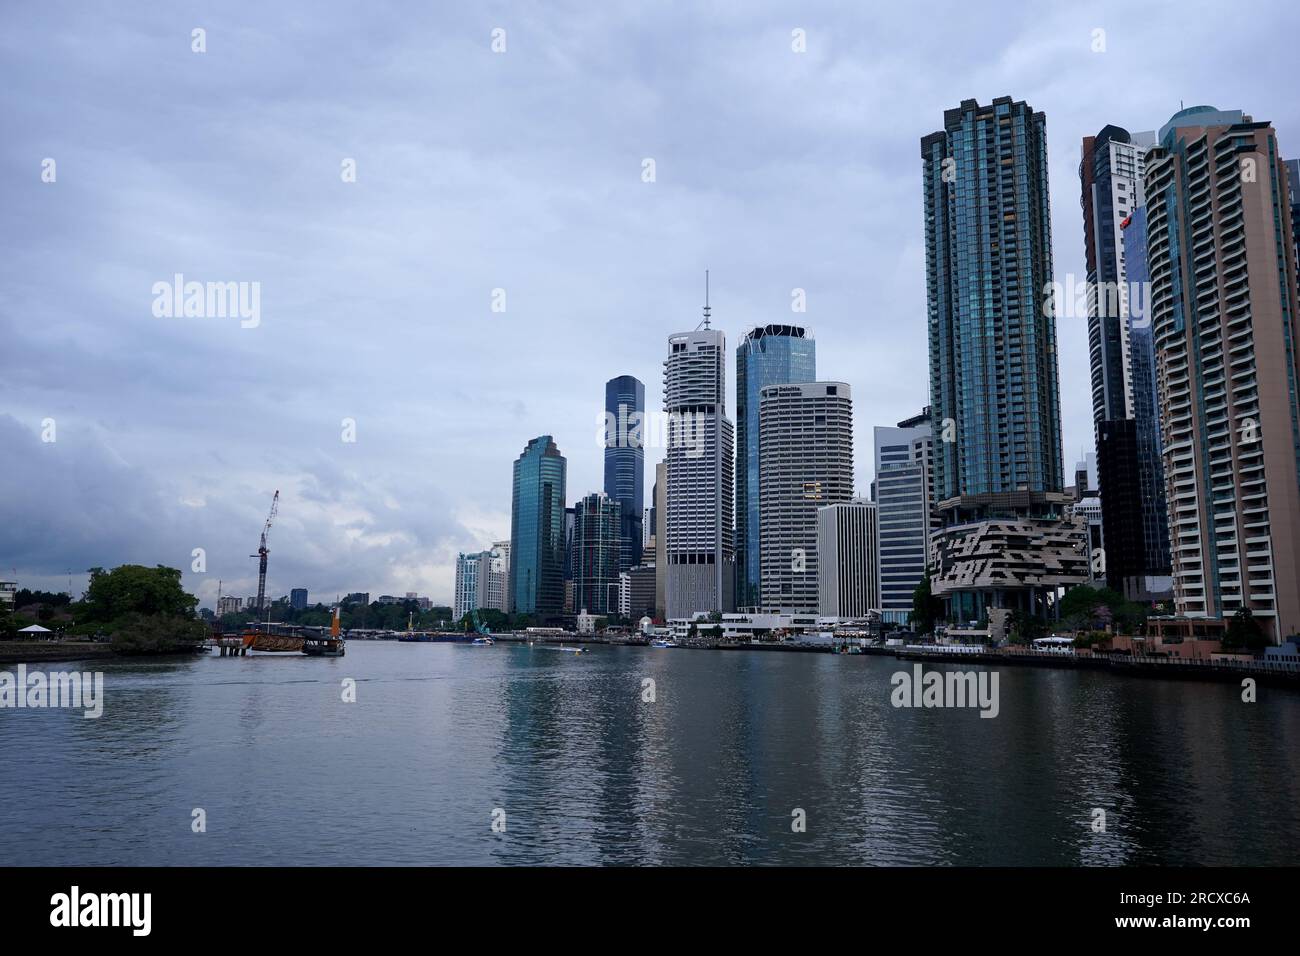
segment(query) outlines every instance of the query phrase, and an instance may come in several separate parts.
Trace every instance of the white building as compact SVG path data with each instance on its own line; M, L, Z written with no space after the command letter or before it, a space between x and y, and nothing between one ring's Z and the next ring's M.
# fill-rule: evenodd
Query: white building
M878 504L861 498L848 502L828 505L817 510L818 592L818 613L823 617L842 619L864 619L872 612L881 609L880 571L877 561L879 547Z
M759 517L760 591L762 607L814 613L818 604L817 512L821 506L853 499L853 441L851 389L843 382L808 382L767 386L760 390L759 431Z
M667 476L665 529L665 610L669 617L687 617L699 611L731 610L734 606L735 553L734 544L734 426L726 416L725 387L726 344L723 332L709 329L707 304L703 329L669 337L670 354L664 363L664 409L668 421Z

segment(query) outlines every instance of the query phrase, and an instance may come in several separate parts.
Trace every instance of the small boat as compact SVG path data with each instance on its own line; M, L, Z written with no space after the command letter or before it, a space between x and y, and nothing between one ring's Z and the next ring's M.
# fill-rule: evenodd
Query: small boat
M314 636L303 638L302 651L306 656L331 657L341 657L345 655L345 642L340 633L339 609L336 605L329 636Z
M657 648L669 648L678 646L675 641L663 639L658 639L651 641L650 646Z
M491 637L483 636L472 639L471 646L493 646L495 642Z

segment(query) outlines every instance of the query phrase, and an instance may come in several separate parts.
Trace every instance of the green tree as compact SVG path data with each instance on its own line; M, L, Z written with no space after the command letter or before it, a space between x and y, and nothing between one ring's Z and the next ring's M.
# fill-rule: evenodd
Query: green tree
M18 627L13 614L9 609L8 604L0 601L0 640L7 640L16 636Z
M913 608L909 615L909 622L917 634L932 633L936 622L943 617L943 601L932 594L930 577L928 570L921 582L915 587L913 597Z
M153 568L136 565L123 565L110 571L98 567L90 569L91 578L85 599L77 605L77 618L79 622L111 624L133 614L193 619L198 599L184 591L181 585L181 571L160 565Z
M1238 650L1243 649L1254 651L1262 649L1267 642L1263 629L1248 607L1242 606L1234 615L1230 621L1222 641L1222 647L1226 650Z

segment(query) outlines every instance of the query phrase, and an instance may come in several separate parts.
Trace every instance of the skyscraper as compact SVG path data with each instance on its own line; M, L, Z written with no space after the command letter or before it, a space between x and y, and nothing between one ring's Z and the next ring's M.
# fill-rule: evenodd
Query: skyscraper
M564 599L566 460L548 434L530 441L514 464L509 578L511 610L517 613L555 614L563 611Z
M988 620L995 633L1012 608L1043 614L1056 587L1087 581L1086 535L1065 513L1063 486L1054 306L1047 296L1053 278L1045 114L1003 96L985 107L970 99L944 113L944 129L922 138L923 180L932 415L941 438L934 446L935 489L945 528L935 536L935 571L931 586L955 619ZM1023 537L1030 550L1019 562L998 555L1008 541Z
M644 454L642 425L645 409L644 384L633 376L623 375L607 381L605 392L606 426L604 460L604 493L619 503L621 510L621 529L620 570L625 571L641 562L643 534L644 482Z
M460 552L456 558L453 604L453 617L458 622L465 616L481 606L479 585L480 572L483 566L482 553L470 553Z
M1172 586L1168 520L1161 452L1162 444L1156 377L1155 347L1151 317L1150 275L1148 267L1146 206L1133 210L1122 223L1124 253L1129 285L1142 293L1130 296L1127 318L1130 346L1131 412L1137 447L1137 468L1143 575L1140 590L1126 583L1131 598L1157 597L1166 598L1172 595Z
M486 586L483 590L483 607L507 612L509 608L508 595L510 559L510 540L493 542L488 561Z
M1288 176L1291 199L1291 212L1292 228L1298 258L1300 258L1300 159L1292 159L1285 162Z
M654 606L656 619L666 619L667 542L666 526L667 516L666 494L668 485L666 460L656 464L653 495L655 518L655 561L656 573Z
M621 504L604 493L592 493L581 499L574 509L573 554L574 610L599 615L619 613L620 559L622 540Z
M734 608L735 564L734 541L734 431L725 409L725 335L709 328L709 310L706 304L704 328L669 337L669 355L664 364L664 409L668 417L667 477L665 535L666 565L665 599L668 618L687 618L698 612L729 611Z
M817 511L818 599L818 615L825 617L860 619L881 608L881 590L877 563L878 543L878 504L862 499L822 506Z
M1131 135L1119 126L1107 125L1096 136L1084 138L1080 172L1087 266L1087 300L1092 394L1107 585L1137 600L1168 597L1168 544L1160 539L1164 504L1159 475L1158 446L1154 441L1152 412L1138 382L1149 384L1150 346L1147 283L1132 273L1132 264L1144 271L1143 239L1132 220L1145 203L1143 176L1147 153L1154 144L1154 132ZM1144 487L1141 477L1144 470L1149 480Z
M760 550L758 533L759 489L759 395L766 386L814 381L815 377L815 341L803 327L776 324L753 328L736 349L736 544L737 606L752 607L760 603Z
M1152 309L1176 614L1191 618L1223 618L1247 607L1275 642L1300 628L1300 344L1297 311L1300 305L1286 175L1273 128L1242 113L1199 106L1179 111L1163 129L1146 165L1147 250L1152 286Z
M873 430L875 457L874 497L879 508L873 517L878 519L878 553L873 556L873 568L878 575L880 591L876 608L882 612L882 621L903 625L908 623L914 603L914 592L925 576L929 553L929 536L937 524L932 494L932 436L928 409L922 415L900 422L897 427L877 427Z
M308 590L304 588L293 588L290 593L290 605L295 610L305 610L308 604Z
M759 392L760 410L760 500L758 529L762 575L760 586L761 606L791 612L815 612L818 607L817 509L853 498L853 443L851 390L847 384L836 381L767 386Z

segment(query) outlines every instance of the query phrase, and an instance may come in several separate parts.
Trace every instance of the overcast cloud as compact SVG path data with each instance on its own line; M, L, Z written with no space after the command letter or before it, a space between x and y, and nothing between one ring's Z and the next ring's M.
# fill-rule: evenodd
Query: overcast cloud
M756 323L803 321L818 339L818 375L854 387L858 492L872 480L871 427L914 415L928 400L919 143L961 99L1021 98L1047 114L1056 277L1084 273L1077 170L1081 138L1112 122L1136 131L1160 127L1182 103L1238 108L1275 125L1286 156L1300 155L1295 49L1300 23L1295 3L1041 3L993 4L615 3L6 3L0 15L0 574L30 586L83 590L86 567L134 562L186 568L186 585L211 605L221 578L226 593L255 593L257 537L275 488L283 499L272 536L268 590L275 596L302 585L323 601L345 591L417 592L450 604L455 554L508 536L512 463L530 437L550 432L569 461L569 502L602 484L597 428L605 379L628 372L646 382L648 406L658 409L667 336L698 324L705 268L711 269L713 317L733 345ZM260 325L242 329L237 318L155 318L151 286L178 273L197 281L260 282ZM1066 318L1058 326L1066 472L1092 443L1085 326ZM807 290L807 314L791 315L791 289ZM207 550L207 574L189 571L197 547ZM206 29L206 53L191 52L193 28ZM793 29L806 30L807 53L791 51ZM342 419L356 420L356 443L341 441ZM57 161L57 181L41 182L43 159ZM492 289L505 289L507 311L491 311ZM493 28L505 29L506 53L491 51ZM656 160L656 182L642 182L642 159ZM347 158L356 160L356 183L340 178ZM728 363L729 412L734 416L734 363ZM660 451L647 454L648 493ZM1105 52L1093 52L1095 29L1105 29ZM56 441L42 441L45 419L54 419Z

